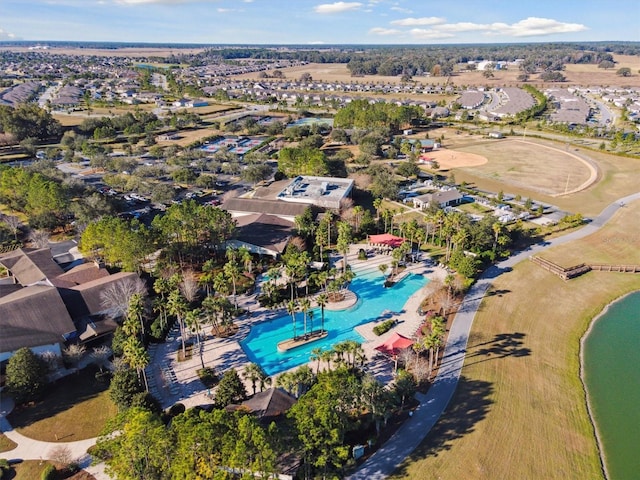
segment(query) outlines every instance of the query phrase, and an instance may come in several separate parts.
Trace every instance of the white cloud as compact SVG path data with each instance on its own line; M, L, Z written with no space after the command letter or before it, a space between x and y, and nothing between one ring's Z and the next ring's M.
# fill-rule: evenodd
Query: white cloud
M418 40L427 40L442 39L451 38L455 36L450 33L439 31L432 29L424 29L414 28L409 31L412 37Z
M442 24L433 27L440 31L453 32L462 32L489 30L492 27L489 25L477 24L470 22L461 22L453 24Z
M567 33L587 30L586 26L579 24L564 23L551 19L547 19L534 17L530 17L513 24L509 24L498 22L490 24L478 24L470 22L463 22L452 24L445 24L433 26L439 31L456 33L478 31L488 35L498 36L496 35L519 37L549 35L557 33Z
M339 13L349 11L357 10L364 5L359 2L343 2L342 1L329 4L324 4L318 5L313 8L316 13L326 14Z
M390 8L390 10L395 11L402 13L410 14L414 12L413 11L407 8L405 8L397 6L394 6Z
M491 25L491 34L498 34L509 35L517 37L530 36L541 36L559 33L570 33L588 30L585 25L573 23L565 23L552 19L533 17L529 17L511 25L496 23Z
M217 12L220 13L229 13L237 11L236 9L222 8L217 8Z
M435 25L442 24L447 20L439 17L428 17L414 18L410 17L404 19L396 20L389 22L393 25L402 26L418 26Z
M15 34L6 31L1 28L0 29L0 41L5 40L10 40L8 41L14 40L18 40L18 38Z
M379 27L374 27L369 30L369 34L380 35L394 35L403 33L399 30L395 29L390 29Z

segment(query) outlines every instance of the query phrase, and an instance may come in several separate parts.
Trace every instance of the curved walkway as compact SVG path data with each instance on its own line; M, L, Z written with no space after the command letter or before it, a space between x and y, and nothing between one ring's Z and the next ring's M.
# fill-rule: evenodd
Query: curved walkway
M468 339L472 324L483 297L495 278L505 271L510 271L514 265L547 248L583 238L595 232L605 225L617 211L631 201L640 200L640 192L620 199L605 208L596 218L583 228L558 238L531 247L487 269L480 277L467 294L451 326L443 357L448 359L440 368L432 386L426 394L416 394L420 403L414 413L382 447L378 450L352 475L347 479L354 480L379 480L391 475L424 439L443 413L454 393L463 367Z
M92 457L87 454L87 449L95 444L97 439L95 438L71 442L48 442L31 439L15 431L8 421L6 417L11 411L14 405L12 399L5 396L0 402L0 430L8 438L17 444L17 447L9 451L0 453L0 458L11 460L41 460L52 459L55 455L57 450L61 448L66 448L70 453L72 458L77 459L79 466L91 474L98 480L107 480L111 478L104 473L104 464L91 466Z

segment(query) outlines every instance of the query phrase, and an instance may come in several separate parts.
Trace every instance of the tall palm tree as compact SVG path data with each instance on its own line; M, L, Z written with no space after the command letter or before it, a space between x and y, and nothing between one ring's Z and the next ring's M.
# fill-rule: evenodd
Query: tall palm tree
M224 264L223 269L225 275L231 280L233 288L232 293L234 301L234 305L237 310L237 283L241 275L241 271L238 263L234 260L229 260Z
M260 379L263 374L262 370L258 364L254 363L249 363L245 368L243 374L243 378L251 382L253 393L254 396L256 392L257 383L261 380Z
M315 347L317 348L312 349L310 353L310 361L315 362L313 361L317 362L316 365L316 376L319 372L320 362L322 358L322 354L323 350L319 347Z
M140 326L139 332L141 337L140 340L143 341L145 333L144 316L144 301L142 295L138 293L134 293L130 298L129 303L127 314L127 319L131 319L133 321L139 322Z
M292 316L293 328L293 337L294 341L297 337L296 332L296 312L298 309L298 303L292 300L287 303L287 312Z
M183 356L186 356L185 331L185 325L184 316L188 310L188 306L179 289L176 288L169 293L167 304L168 312L176 317L179 325L181 336L182 348Z
M326 293L321 293L316 297L316 301L319 306L320 306L321 312L321 333L324 333L324 325L325 315L324 316L325 309L326 304L327 306L328 301L328 297Z
M201 363L202 369L206 368L205 367L203 359L203 348L202 348L200 335L201 329L201 324L200 320L202 311L199 309L195 309L191 310L188 310L185 315L185 321L186 325L190 327L195 333L196 337L197 346Z
M320 355L321 360L326 362L327 364L327 370L331 370L331 363L333 359L333 351L331 350L323 350Z
M307 319L308 313L311 307L311 305L310 300L306 297L300 301L300 308L303 313L303 334L306 338L307 332Z
M148 365L150 361L149 355L140 341L136 337L131 337L125 342L123 351L125 360L132 368L136 369L139 379L143 381L146 391L149 391L145 369Z

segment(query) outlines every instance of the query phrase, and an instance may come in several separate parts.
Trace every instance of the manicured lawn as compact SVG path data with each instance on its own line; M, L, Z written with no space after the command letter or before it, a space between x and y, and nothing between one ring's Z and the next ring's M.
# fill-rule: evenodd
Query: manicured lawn
M496 278L474 322L461 382L448 409L424 442L393 478L423 479L427 471L430 478L449 479L565 479L570 478L603 479L593 428L586 409L585 394L579 376L579 343L590 322L607 304L628 292L640 289L640 274L592 272L570 281L564 281L526 260L508 272ZM590 237L551 249L542 256L565 265L591 261L610 263L640 264L640 250L636 247L640 234L640 202L635 202L620 211L605 228Z
M4 434L0 433L0 452L4 452L12 450L17 446L17 444L7 437Z
M67 377L51 385L43 400L34 405L14 410L9 417L9 421L17 431L28 437L44 441L57 441L64 442L81 440L95 437L99 435L107 420L117 414L117 409L108 396L108 385L96 381L94 377L95 369L89 368Z

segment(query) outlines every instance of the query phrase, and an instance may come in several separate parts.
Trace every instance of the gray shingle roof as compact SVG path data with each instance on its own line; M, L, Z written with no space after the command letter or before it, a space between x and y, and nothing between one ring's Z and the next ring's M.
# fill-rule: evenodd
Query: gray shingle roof
M64 342L64 334L75 332L75 326L56 287L40 285L26 287L0 298L0 352L13 351L25 346L30 347Z
M2 255L0 255L0 264L7 268L21 285L25 286L46 280L50 280L59 276L65 272L57 265L53 259L49 248L36 249L20 248Z
M303 214L308 205L285 202L274 200L259 200L239 198L232 198L225 201L222 208L230 212L247 213L264 213L272 215L295 217L295 216Z

